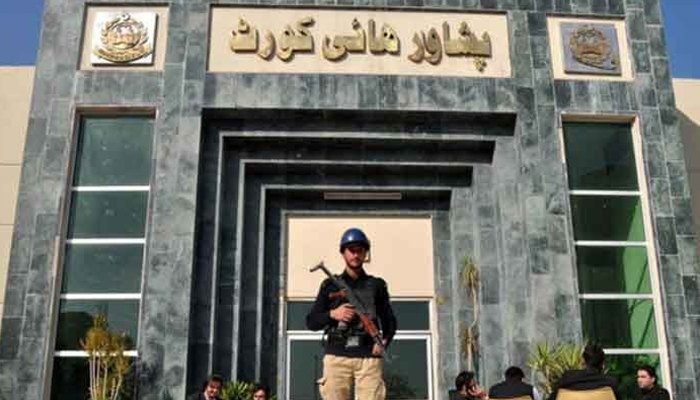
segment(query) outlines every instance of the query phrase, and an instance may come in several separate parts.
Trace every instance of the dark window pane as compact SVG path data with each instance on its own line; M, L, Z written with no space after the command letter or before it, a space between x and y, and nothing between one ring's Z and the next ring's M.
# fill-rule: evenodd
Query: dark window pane
M139 238L144 236L146 212L147 208L148 192L74 192L71 208L71 220L68 234L68 238Z
M62 293L140 293L143 256L143 246L139 244L119 244L117 245L67 245L66 249L62 288Z
M581 196L571 195L571 201L575 240L627 241L644 241L644 234L640 198L636 196Z
M429 390L428 381L428 376L431 372L428 367L428 357L426 340L422 339L400 339L392 342L389 351L393 357L384 366L384 378L387 390L387 399L393 400L414 399L427 399Z
M292 340L289 353L290 361L289 377L290 395L290 400L320 400L320 396L318 392L317 380L322 377L323 367L322 359L324 350L319 340Z
M608 374L616 378L619 384L618 390L621 395L621 400L637 400L638 388L636 381L636 372L638 367L647 364L656 368L657 376L657 382L663 385L661 380L662 376L660 367L659 356L655 354L646 354L642 355L607 355L605 365L608 370Z
M306 326L306 316L312 307L313 301L289 301L287 304L287 330L308 330Z
M56 350L82 350L78 341L84 338L88 330L92 325L94 317L99 314L107 316L110 331L117 333L125 333L127 338L127 350L132 350L136 348L139 313L139 300L61 300L60 304Z
M395 300L391 302L393 310L398 322L398 328L401 330L430 330L429 302L425 301L397 301Z
M387 388L387 400L414 399L428 399L428 376L430 372L428 368L426 339L402 339L393 341L390 350L393 358L384 364L384 378ZM320 400L316 380L322 376L323 366L323 348L318 340L295 340L291 341L289 378L291 400Z
M563 126L570 188L575 189L618 190L636 190L638 186L632 137L629 125L585 123L568 123Z
M651 293L651 288L646 250L644 247L586 247L578 246L576 250L580 293L622 293L645 294Z
M58 358L54 358L51 400L62 400L66 399L85 400L89 399L89 385L88 358Z
M135 117L101 118L83 118L78 149L75 173L74 185L79 186L114 185L148 185L150 180L153 119L149 117Z
M651 300L581 300L581 307L584 338L598 343L607 348L657 348L658 346L653 305Z
M74 358L54 357L51 397L52 400L89 400L89 385L88 358ZM133 371L132 369L123 382L124 388L120 400L129 400L133 399Z

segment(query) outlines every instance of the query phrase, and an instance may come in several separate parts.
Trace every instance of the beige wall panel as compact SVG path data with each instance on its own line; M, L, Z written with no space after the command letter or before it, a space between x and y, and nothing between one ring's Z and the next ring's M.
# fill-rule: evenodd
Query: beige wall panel
M209 71L216 72L297 73L341 74L424 75L490 77L511 77L507 20L506 14L494 14L394 11L389 12L356 10L278 9L243 7L214 7L211 18L209 61ZM415 49L412 39L414 34L421 30L426 32L433 27L437 30L442 40L442 23L449 22L452 40L458 37L457 28L462 21L466 21L470 28L479 38L485 31L491 36L493 57L486 59L488 65L483 73L476 70L472 57L456 57L443 55L442 60L438 65L432 65L426 61L416 64L407 58ZM277 38L286 24L293 26L300 18L312 16L316 22L309 29L314 38L314 53L295 53L292 59L286 63L275 56L267 62L253 53L233 53L228 43L232 30L236 29L241 16L259 33L259 43L264 43L264 32L269 29ZM350 53L343 59L334 62L324 59L322 53L322 40L326 34L332 39L336 35L353 35L352 22L356 17L366 32L369 18L374 18L379 32L382 24L387 23L395 29L400 39L400 55L374 55L368 50L364 53Z
M434 297L432 221L429 217L380 217L356 218L334 217L299 217L288 217L287 245L288 257L287 271L288 275L287 294L288 298L315 298L321 281L326 278L322 272L309 273L309 268L323 260L331 272L340 274L345 266L338 249L340 237L345 230L351 227L358 227L368 235L372 245L370 263L366 265L366 272L386 279L391 297Z
M700 79L673 79L673 85L677 108L679 110L696 124L700 125Z
M12 236L13 231L12 226L4 225L0 225L0 303L4 303L9 260Z
M0 67L0 115L2 123L0 138L0 165L14 164L19 166L22 162L24 145L25 141L34 75L34 67Z
M622 20L586 19L559 17L550 17L547 21L553 72L554 79L571 80L595 80L618 81L633 81L633 76L632 67L629 48L626 33L626 22ZM615 76L565 73L564 64L564 58L561 31L561 23L568 23L613 24L616 28L620 54L620 60L622 76Z
M17 199L17 193L29 114L33 84L34 72L34 67L0 67L0 119L3 125L0 131L0 315L2 315L9 261L9 256Z
M700 80L680 79L675 79L673 83L681 130L684 146L684 150L691 194L691 205L693 213L693 221L696 233L700 232ZM700 248L700 236L695 236L699 246Z
M84 30L80 66L81 70L136 70L141 71L158 70L162 70L165 62L165 54L167 42L167 34L168 20L169 16L167 7L149 7L145 6L141 7L135 6L122 7L116 6L89 6ZM156 35L154 55L154 61L152 65L98 65L94 66L91 64L92 38L93 34L99 35L101 32L93 32L94 23L97 12L124 12L128 13L149 12L155 12L158 14L156 30Z
M21 169L20 165L0 165L0 225L13 225L14 223L18 191Z

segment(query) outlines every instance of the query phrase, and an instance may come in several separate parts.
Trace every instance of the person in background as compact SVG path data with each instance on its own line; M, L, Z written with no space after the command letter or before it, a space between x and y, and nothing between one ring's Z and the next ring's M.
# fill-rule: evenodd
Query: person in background
M270 396L270 391L268 387L262 384L258 383L257 382L254 386L253 393L253 400L267 400Z
M585 365L585 369L575 370L570 370L565 372L554 387L553 391L548 400L556 400L559 389L565 389L573 391L587 391L606 388L611 388L616 400L622 400L617 391L618 384L616 380L602 373L605 361L605 354L602 348L596 344L588 344L585 348L582 356Z
M221 400L220 396L223 383L223 379L218 374L212 374L207 380L204 384L201 392L191 395L187 400Z
M534 400L541 400L541 395L533 386L523 382L525 376L523 370L516 366L510 366L505 372L505 381L492 386L489 391L489 397L492 399L510 399L522 397L529 397Z
M644 365L637 369L637 381L640 391L638 397L641 400L670 400L670 396L668 391L662 387L658 385L656 371L651 365Z
M488 400L489 398L488 393L478 385L474 372L468 371L462 371L455 379L456 400Z

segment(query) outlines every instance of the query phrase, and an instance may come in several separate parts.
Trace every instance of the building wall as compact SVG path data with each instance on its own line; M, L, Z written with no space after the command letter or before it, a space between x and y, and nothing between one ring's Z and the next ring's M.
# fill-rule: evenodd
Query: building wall
M5 306L5 291L15 215L23 154L34 75L34 67L0 67L0 85L3 89L0 93L0 120L2 124L0 139L0 314Z
M700 232L700 80L686 79L674 79L673 83L681 129L683 137L686 166L689 176L691 196L691 201L693 212L693 223L695 232Z
M197 190L218 177L199 174L212 168L215 172L219 130L207 131L207 109L242 110L263 125L269 109L293 115L300 110L316 110L323 115L337 109L370 119L375 113L420 112L419 116L442 116L441 123L451 123L444 115L481 114L517 115L509 131L484 138L488 125L465 141L483 140L490 157L472 168L474 180L453 185L448 200L454 209L439 204L439 228L434 231L442 289L458 306L447 303L438 311L451 326L444 326L440 346L452 349L449 368L440 369L444 389L458 367L458 325L466 320L465 293L455 286L459 260L473 253L484 274L482 334L486 382L491 383L509 363L522 364L531 345L544 339L581 340L581 325L566 174L557 130L563 114L640 117L655 246L658 253L674 394L680 399L700 397L697 382L700 360L691 358L700 348L694 329L700 314L700 272L692 229L688 229L690 195L658 0L471 0L438 2L433 0L337 1L341 6L460 8L473 11L498 9L507 14L512 74L509 78L421 76L207 73L208 34L211 5L236 1L175 1L169 4L165 61L162 71L77 70L87 2L83 0L47 0L23 162L25 172L20 183L19 198L26 199L18 210L6 299L14 300L3 309L3 330L0 339L0 391L9 398L47 398L56 316L56 240L66 219L62 199L67 189L76 110L120 111L142 107L156 111L154 167L139 335L139 399L185 398L190 377L204 372L196 357L214 352L203 325L211 329L208 310L207 272L209 242L197 240L213 217L212 207L201 212L201 204L213 204L210 192ZM551 12L582 17L597 15L625 19L634 75L633 81L554 80L546 17ZM396 135L403 157L448 162L445 149L431 152L419 135ZM261 302L262 291L244 285L243 292L229 293L232 306L243 304L251 322L261 310L246 306ZM266 139L266 148L252 149L269 159L293 154L279 146L299 132L277 132ZM409 183L411 187L442 184L442 177L424 172ZM223 256L238 260L240 251L255 259L259 243L247 249L229 248ZM259 197L239 204L259 216ZM258 240L259 227L245 226L246 240ZM249 183L237 181L238 174L227 183L233 192ZM312 176L316 185L328 184L333 176ZM269 183L256 176L251 186L256 190ZM231 338L257 334L238 331L232 323ZM245 242L229 229L228 243ZM293 200L282 198L276 210L289 206ZM332 140L346 139L342 132L332 131ZM237 161L239 147L226 147ZM327 0L317 0L304 5L329 5ZM133 0L119 2L128 5L151 4ZM382 161L392 161L393 153L384 152ZM238 228L236 218L230 218L228 228ZM370 137L374 132L357 131L359 137Z

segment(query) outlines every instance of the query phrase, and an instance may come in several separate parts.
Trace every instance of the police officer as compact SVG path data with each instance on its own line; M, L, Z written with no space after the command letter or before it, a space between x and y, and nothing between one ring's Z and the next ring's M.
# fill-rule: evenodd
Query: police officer
M364 330L354 309L331 280L327 278L322 284L314 304L306 319L307 327L312 331L325 330L327 337L323 362L323 377L318 381L320 394L324 400L349 400L352 384L358 400L384 400L386 391L382 375L383 369L382 351L369 334ZM346 265L344 271L338 278L344 280L367 309L374 324L382 330L384 345L388 346L396 330L396 320L391 307L386 283L383 279L369 275L364 271L363 266L370 249L370 242L364 232L356 228L350 228L342 235L339 248Z

